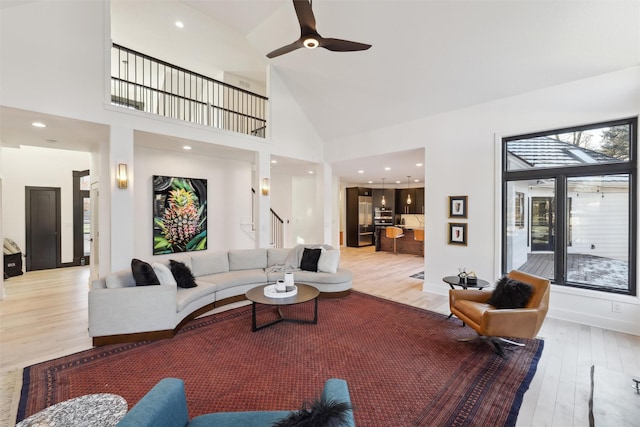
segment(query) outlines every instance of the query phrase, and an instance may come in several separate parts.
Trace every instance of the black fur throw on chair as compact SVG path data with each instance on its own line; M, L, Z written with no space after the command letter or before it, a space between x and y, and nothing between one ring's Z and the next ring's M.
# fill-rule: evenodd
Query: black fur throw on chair
M352 409L350 404L345 402L338 402L331 400L320 399L310 403L304 402L301 409L293 412L290 415L274 424L273 427L338 427L347 421L347 412Z

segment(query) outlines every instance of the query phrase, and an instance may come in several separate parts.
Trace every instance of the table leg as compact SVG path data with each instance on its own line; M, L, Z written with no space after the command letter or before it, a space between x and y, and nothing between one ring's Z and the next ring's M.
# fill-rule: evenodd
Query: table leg
M254 302L252 302L252 332L256 332L257 331L256 316L256 303Z

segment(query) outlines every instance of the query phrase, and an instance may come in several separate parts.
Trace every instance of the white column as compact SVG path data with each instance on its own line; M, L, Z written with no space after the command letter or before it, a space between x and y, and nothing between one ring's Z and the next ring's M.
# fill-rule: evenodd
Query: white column
M134 256L134 220L135 216L134 207L134 133L132 128L112 126L110 136L108 169L102 172L101 176L107 178L107 187L110 193L110 225L109 229L110 245L110 272L130 268L131 260ZM128 183L125 189L118 188L116 180L117 169L119 164L126 164ZM142 197L149 197L149 195L138 195Z
M336 232L334 223L337 216L334 211L337 209L338 195L334 190L334 181L332 175L332 166L328 163L324 162L317 165L317 181L318 189L317 193L318 205L318 212L321 212L322 230L322 235L323 243L331 245L335 247L339 247L339 234Z
M270 182L270 153L265 151L258 151L255 155L255 171L254 175L255 181L253 185L256 192L254 213L255 219L255 244L257 248L267 248L271 246L270 198L270 190L268 195L262 195L262 187L263 179L268 179Z

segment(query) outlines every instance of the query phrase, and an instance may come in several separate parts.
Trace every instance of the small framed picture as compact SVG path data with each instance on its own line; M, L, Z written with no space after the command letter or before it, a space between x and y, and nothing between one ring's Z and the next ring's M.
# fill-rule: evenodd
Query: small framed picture
M448 244L453 245L460 245L467 246L467 223L449 223L448 225L449 231L449 235Z
M467 218L467 196L449 196L449 218Z

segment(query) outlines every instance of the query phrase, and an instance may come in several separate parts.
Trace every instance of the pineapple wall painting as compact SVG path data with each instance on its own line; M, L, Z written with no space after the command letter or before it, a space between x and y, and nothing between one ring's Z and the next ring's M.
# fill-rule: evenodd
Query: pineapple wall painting
M207 250L207 179L202 179L162 176L153 176L153 255L203 250Z

